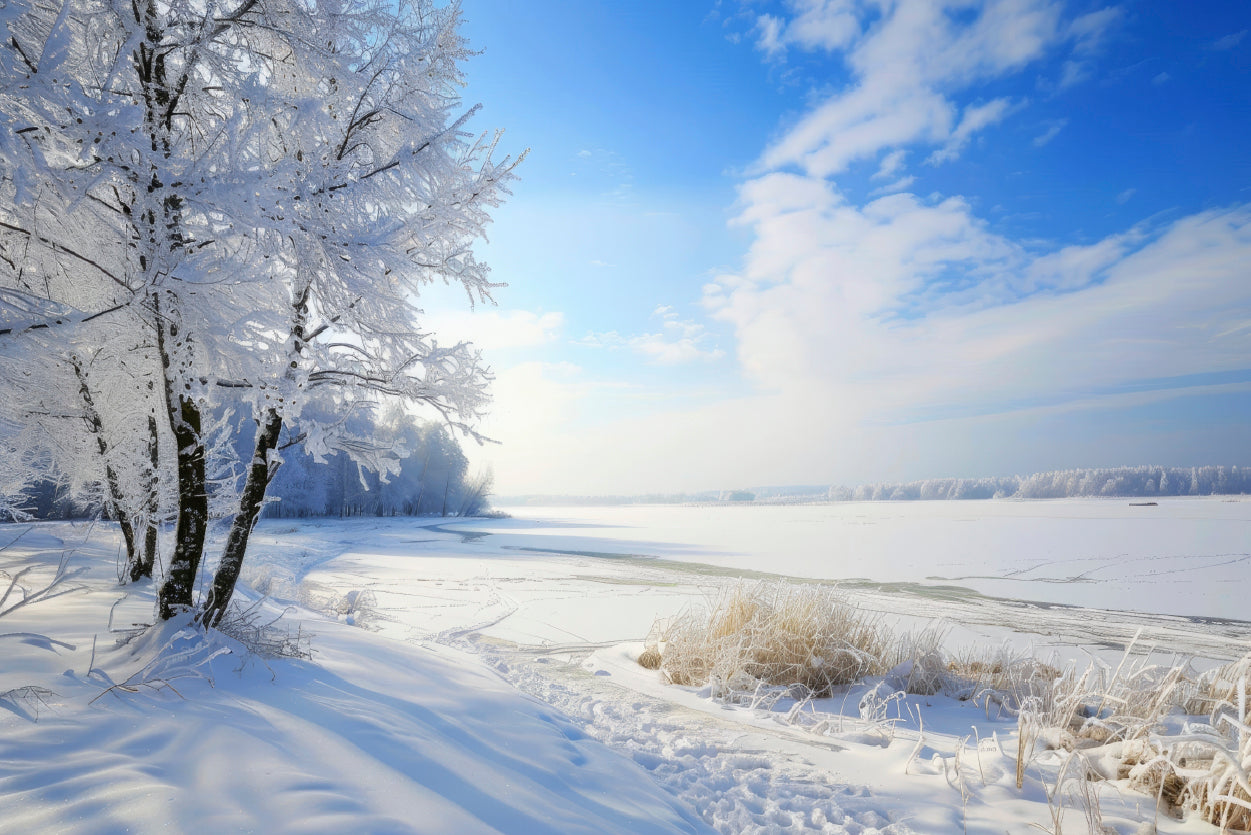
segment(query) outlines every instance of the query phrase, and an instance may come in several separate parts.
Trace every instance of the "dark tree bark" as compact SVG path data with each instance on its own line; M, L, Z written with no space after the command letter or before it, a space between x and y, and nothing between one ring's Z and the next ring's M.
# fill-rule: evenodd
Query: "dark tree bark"
M270 457L278 445L283 425L283 418L277 408L267 408L262 421L258 420L253 456L240 500L240 508L234 519L209 593L199 618L202 623L216 627L220 622L232 598L246 553L250 535L260 517L267 489L277 471L278 464ZM308 336L306 330L310 287L306 286L293 300L291 329L293 352L288 368L294 370L307 342Z
M178 510L175 531L174 553L171 557L167 576L159 591L159 616L164 620L193 607L194 585L204 548L208 519L208 504L205 451L200 441L201 416L198 404L187 398L179 398L177 405L179 416L173 428L177 446Z
M281 415L274 409L267 412L265 422L258 425L253 456L240 500L240 510L234 519L209 593L198 619L206 625L217 626L224 615L235 588L245 556L250 535L260 516L267 487L277 468L269 458L278 443L283 423Z
M174 361L170 341L178 339L179 331L177 322L158 318L157 347L164 370L164 393L176 450L178 503L174 547L166 577L158 593L159 618L166 620L193 607L194 585L204 548L209 514L206 471L206 453L201 434L202 422L200 407L194 399L176 390L174 376L171 372ZM161 312L158 293L152 299L159 318Z

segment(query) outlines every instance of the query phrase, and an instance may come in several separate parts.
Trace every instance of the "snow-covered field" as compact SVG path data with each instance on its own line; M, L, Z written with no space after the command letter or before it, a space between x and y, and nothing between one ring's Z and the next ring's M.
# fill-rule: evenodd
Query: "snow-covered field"
M34 565L19 585L37 590L68 553L64 594L11 610L0 619L0 797L0 831L529 832L670 832L995 833L1057 830L1052 813L1062 804L1064 831L1087 831L1086 814L1072 781L1049 803L1063 758L1057 752L1038 752L1016 790L1016 720L940 695L891 699L871 681L824 700L727 707L695 689L668 686L633 662L655 618L674 615L745 575L837 580L857 604L905 627L944 619L948 645L1033 647L1061 658L1114 660L1127 642L1209 659L1234 659L1251 648L1251 631L1237 597L1251 580L1251 502L1216 499L1163 500L1159 507L1129 508L1127 501L953 502L770 507L526 508L511 519L275 521L261 524L244 578L267 618L288 609L279 627L297 631L312 658L259 658L221 635L204 640L177 623L131 638L130 625L152 621L151 588L115 586L116 532L103 526L40 524L0 554L6 574ZM1216 832L1215 826L1157 815L1153 800L1110 780L1097 785L1103 824L1120 833ZM5 526L0 545L30 527Z

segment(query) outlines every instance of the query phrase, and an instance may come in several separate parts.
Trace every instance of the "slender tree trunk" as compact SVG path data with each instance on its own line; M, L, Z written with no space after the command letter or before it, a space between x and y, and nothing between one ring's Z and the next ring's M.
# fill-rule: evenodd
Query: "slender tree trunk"
M131 564L130 578L132 582L144 578L152 578L158 544L159 490L159 442L158 425L154 414L148 414L149 450L152 474L151 482L147 485L147 498L145 528L143 551Z
M96 440L98 452L103 464L109 497L109 508L119 525L124 539L127 555L127 565L131 572L139 557L137 550L133 520L126 510L120 483L115 470L108 459L109 446L104 433L103 420L95 406L94 399L79 360L75 357L69 361L79 383L79 394L83 401L85 418L89 428Z
M153 576L158 539L158 528L155 520L150 520L146 523L143 550L140 558L132 563L130 578L132 582Z
M194 585L203 553L208 521L208 501L206 471L206 455L201 436L202 418L199 406L195 400L176 391L171 366L174 360L167 339L177 339L178 324L158 320L157 345L164 369L164 393L176 449L178 501L174 548L167 575L158 593L159 618L166 620L193 607ZM159 294L153 297L159 318Z
M426 486L426 477L431 451L427 444L422 469L419 479L420 486L416 502L416 510L414 515L420 516L422 501Z
M240 509L233 521L221 559L217 568L212 586L200 616L201 622L214 627L221 621L233 594L242 566L251 532L259 519L267 487L275 471L271 464L270 455L277 446L284 419L273 409L267 412L265 422L258 425L253 456L240 500Z

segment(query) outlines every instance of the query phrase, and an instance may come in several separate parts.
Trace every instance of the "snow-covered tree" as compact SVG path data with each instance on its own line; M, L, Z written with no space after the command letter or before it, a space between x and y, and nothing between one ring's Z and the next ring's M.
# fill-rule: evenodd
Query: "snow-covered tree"
M442 346L421 329L416 294L431 280L458 281L475 301L488 299L492 284L471 249L504 191L516 163L492 161L495 139L467 137L458 93L466 48L458 32L459 8L418 0L352 2L149 0L68 0L58 5L18 0L0 10L7 37L0 54L0 225L2 348L20 361L35 332L79 349L92 348L90 328L131 327L149 344L172 449L168 466L177 496L174 548L159 594L161 618L191 607L209 519L205 417L223 390L244 398L258 427L239 506L201 616L213 624L224 614L282 445L303 441L318 457L340 449L373 466L370 447L344 431L346 415L386 398L426 404L468 434L485 403L487 375L471 345ZM302 407L315 394L336 404L336 420L305 419ZM105 386L134 387L134 380L114 364ZM141 436L149 429L135 421L128 430Z

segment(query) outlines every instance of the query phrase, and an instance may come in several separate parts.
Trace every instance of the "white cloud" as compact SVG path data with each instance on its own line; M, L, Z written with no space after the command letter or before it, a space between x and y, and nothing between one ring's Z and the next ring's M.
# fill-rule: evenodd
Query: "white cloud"
M702 328L701 333L694 336L683 334L674 335L669 333L655 334L645 334L632 338L629 342L630 347L654 363L660 365L676 365L696 361L714 360L725 356L721 349L703 347Z
M860 33L861 25L854 0L791 0L792 17L789 21L773 15L760 15L756 22L757 46L772 58L784 54L790 44L809 50L820 49L831 51L848 47Z
M880 151L920 143L939 147L935 160L950 159L979 130L1005 117L1010 108L1005 98L965 108L963 118L956 120L960 108L952 97L974 84L1020 70L1069 35L1059 29L1060 3L1047 0L1018 0L1002 3L960 4L957 16L945 4L916 0L905 0L886 6L880 18L864 31L847 23L848 17L868 13L864 7L848 3L802 3L781 33L804 23L804 40L795 35L789 42L828 49L844 48L854 80L849 87L827 98L765 152L760 163L767 170L797 165L810 174L823 177L839 173L856 161L876 156ZM777 34L773 43L781 43L788 35Z
M948 139L944 147L934 152L928 161L932 164L950 161L956 158L975 133L1002 120L1013 106L1008 98L998 98L984 104L967 106L959 123Z
M1053 139L1068 125L1068 119L1058 119L1047 122L1047 129L1041 134L1033 139L1033 145L1036 147L1041 147L1046 145Z
M1217 51L1222 51L1232 49L1238 45L1244 38L1247 34L1248 30L1244 29L1222 37L1211 44L1210 49Z
M734 329L737 359L751 388L733 397L715 393L678 402L671 393L609 385L572 366L529 363L500 371L495 415L485 428L505 446L484 451L496 460L500 492L627 493L765 483L847 482L942 475L982 475L1014 470L1146 460L1152 448L1110 420L1102 431L1080 421L1098 411L1146 407L1172 397L1246 390L1244 383L1186 382L1187 375L1245 369L1251 352L1251 286L1245 280L1245 264L1251 262L1251 206L1186 216L1166 226L1134 228L1095 242L1045 250L1000 236L961 199L928 200L897 194L860 206L852 205L828 182L777 172L742 185L742 220L757 236L742 270L705 283L704 304L710 314ZM673 347L703 331L668 305L654 309L658 334L630 337L603 334L603 340L642 354L649 337Z
M757 47L771 57L775 57L784 53L785 49L783 30L783 23L780 18L772 15L762 15L757 18L756 26L757 36Z
M872 177L872 179L888 179L897 175L903 168L904 162L908 152L902 149L891 152L884 156L880 164L879 169Z
M917 179L914 175L909 175L873 190L870 194L874 197L901 192L909 188Z
M1063 400L1074 393L1141 380L1243 368L1251 351L1251 333L1241 326L1251 302L1243 264L1251 260L1251 208L1189 216L1160 231L1134 229L1089 245L1064 247L1044 254L992 232L961 199L925 202L911 195L893 195L856 208L829 186L794 175L771 174L743 185L744 218L757 235L741 275L721 277L704 292L708 311L735 328L740 365L760 389L798 397L820 396L862 420L897 421L944 409L1012 412L1020 401ZM781 198L787 194L806 194L805 202Z
M570 343L584 347L614 349L625 346L628 340L615 330L604 332L589 332L581 338L572 339Z
M844 171L852 162L874 156L881 150L920 141L929 144L941 143L950 133L954 107L943 97L925 89L881 90L863 87L828 100L803 119L779 141L765 152L762 162L765 167L775 169L795 164L818 176L827 176Z
M1078 54L1087 54L1097 51L1110 30L1124 18L1124 12L1120 7L1110 6L1075 18L1068 24L1067 33L1074 43L1074 52Z
M1064 89L1078 84L1091 78L1095 72L1093 60L1107 34L1124 16L1122 8L1111 6L1077 17L1068 24L1066 34L1073 44L1072 57L1062 65L1058 88Z
M1063 89L1074 86L1090 78L1093 74L1093 69L1088 62L1073 60L1069 60L1062 63L1061 74L1058 84L1059 88Z

